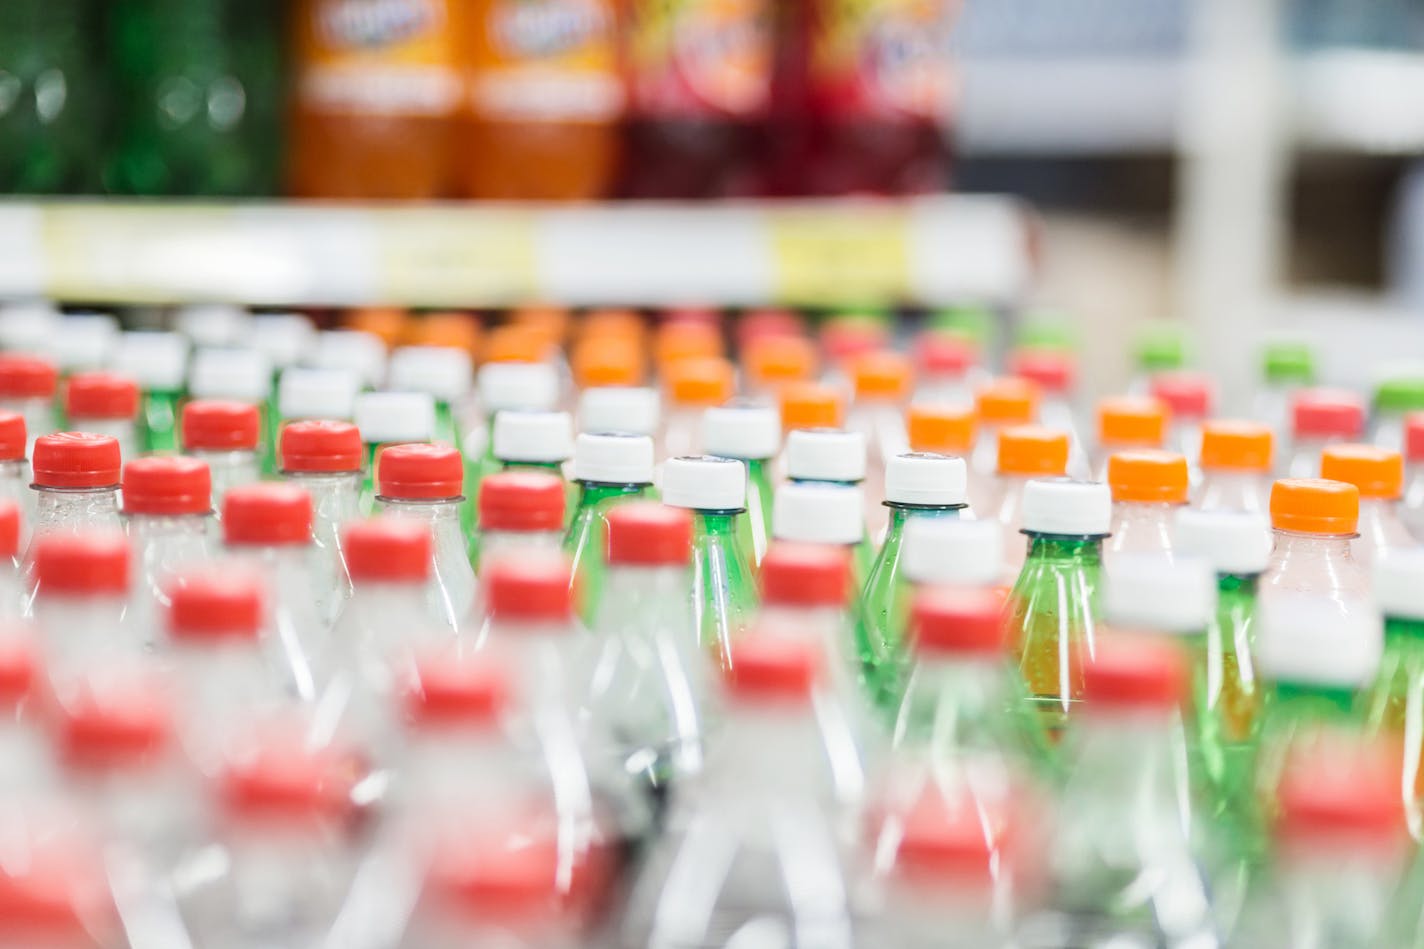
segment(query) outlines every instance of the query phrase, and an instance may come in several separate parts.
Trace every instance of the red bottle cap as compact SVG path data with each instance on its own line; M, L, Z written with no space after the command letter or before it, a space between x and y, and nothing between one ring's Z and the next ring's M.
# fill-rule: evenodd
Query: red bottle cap
M38 649L32 638L25 633L12 630L0 631L0 708L9 710L32 696L36 685L40 682Z
M1361 739L1357 743L1331 738L1288 755L1276 793L1278 810L1277 835L1291 840L1328 839L1358 843L1362 838L1384 842L1395 841L1405 844L1407 824L1399 788L1399 770L1387 746Z
M305 544L311 541L312 517L312 503L308 492L292 485L267 483L237 486L229 490L224 498L222 516L225 542L231 545L272 545Z
M1413 462L1424 461L1424 413L1410 413L1405 420L1405 456L1408 461Z
M390 446L381 451L377 460L379 494L383 497L406 500L438 500L459 498L462 494L463 464L459 451L451 446L440 444L411 443Z
M0 499L0 557L15 558L18 554L21 523L22 517L19 505L14 501L7 499Z
M131 419L137 414L139 405L139 392L137 384L130 378L110 372L95 371L74 374L67 382L65 393L65 411L71 422L76 419L107 419L122 420Z
M24 417L21 413L0 410L0 461L24 461L27 444L27 429Z
M809 699L820 677L823 658L815 645L793 637L769 633L749 636L731 644L731 669L725 674L728 691L735 698L756 701L780 701L801 702Z
M1059 351L1028 348L1015 351L1010 360L1008 371L1010 375L1031 381L1042 390L1055 393L1064 393L1071 389L1074 383L1076 372L1075 362L1071 355Z
M975 351L971 344L958 335L930 330L920 334L915 343L915 357L921 371L927 375L963 374L975 363Z
M1111 707L1167 708L1179 706L1186 694L1187 672L1183 653L1174 644L1138 637L1100 636L1096 657L1083 666L1083 693L1088 706Z
M1317 439L1334 438L1352 440L1359 438L1364 429L1365 415L1363 404L1355 394L1346 390L1308 389L1296 394L1292 408L1292 431L1296 439Z
M188 403L183 409L181 421L181 433L184 451L228 451L255 450L259 441L260 419L256 406L245 403L228 401L202 400Z
M991 839L994 831L981 806L981 802L966 793L957 799L945 800L939 791L928 791L916 802L904 817L903 834L895 854L895 871L902 876L939 880L986 881L991 879L993 861L998 842Z
M130 680L112 680L106 676L97 681L87 682L79 694L66 697L61 703L60 742L61 757L68 766L91 769L130 768L148 765L161 755L171 736L172 726L171 712L164 699L164 691L145 676Z
M181 576L169 586L168 632L176 639L194 641L233 638L256 640L262 625L264 585L258 577L241 572L213 570Z
M510 683L504 669L486 658L437 655L424 657L417 662L415 679L407 695L406 707L409 720L418 725L443 725L460 724L484 727L495 725L508 705Z
M478 506L479 527L484 530L529 532L536 531L557 531L563 527L565 508L564 482L555 475L537 471L506 471L486 477L479 485Z
M501 621L526 622L555 622L568 620L572 614L571 570L568 562L561 554L544 556L525 555L515 559L499 559L489 564L484 571L488 608L492 618Z
M122 498L125 513L147 515L201 515L211 511L211 482L208 464L198 459L180 456L154 456L133 460L124 467Z
M279 441L279 465L282 471L314 473L359 471L362 467L363 446L358 428L351 423L330 420L295 421L282 429Z
M330 748L309 748L295 736L277 735L268 738L255 750L232 761L219 777L219 797L228 813L244 818L271 821L304 823L308 821L341 820L350 813L351 770L348 760Z
M35 542L35 575L42 597L52 594L73 595L122 595L128 593L130 566L130 549L124 534L115 532L56 533L40 537Z
M344 538L344 552L347 568L353 580L381 582L423 582L430 576L433 538L429 526L419 521L393 517L377 517L347 526Z
M991 590L965 589L927 589L914 597L911 615L911 628L916 651L924 653L968 653L1001 654L1008 644L1002 596Z
M829 546L776 542L767 549L760 568L760 574L763 602L769 606L824 607L842 608L846 605L850 584L850 569L849 558L843 549Z
M614 507L606 514L608 558L609 564L654 566L687 564L691 559L692 519L690 511L651 502L633 502Z
M39 357L13 353L0 355L0 398L53 398L56 390L58 374L55 366L49 361Z
M41 487L77 489L94 488L118 488L120 481L121 460L119 443L111 436L79 432L60 432L41 436L36 440L32 465L35 484Z
M1152 378L1150 386L1152 396L1167 405L1171 416L1196 419L1204 418L1210 414L1213 401L1213 389L1210 377L1197 373L1180 371L1159 373Z
M442 840L437 843L428 872L428 892L460 914L470 916L492 926L510 926L520 931L531 925L537 926L558 911L561 895L559 886L561 859L558 847L546 837L535 837L516 847L509 847L504 829L497 826L484 847L478 839L472 844L468 838ZM601 886L597 865L579 867L580 890L596 890Z

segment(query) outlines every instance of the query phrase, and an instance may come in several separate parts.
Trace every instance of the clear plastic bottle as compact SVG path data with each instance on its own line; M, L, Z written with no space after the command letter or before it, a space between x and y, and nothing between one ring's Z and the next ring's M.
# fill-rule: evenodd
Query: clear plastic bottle
M1376 602L1384 618L1384 652L1380 667L1366 700L1366 720L1369 731L1387 741L1397 753L1402 765L1399 783L1409 832L1417 840L1424 836L1424 788L1419 780L1424 764L1424 742L1419 737L1424 726L1424 551L1392 551L1375 563L1373 572Z
M563 542L565 515L565 485L555 474L537 470L512 470L490 475L481 482L478 503L479 524L477 573L481 564L500 557L515 556L530 549L559 550Z
M0 353L0 409L17 412L24 417L28 439L25 455L33 456L36 438L54 432L57 426L54 405L58 381L58 372L54 364L44 358L16 353Z
M1070 450L1067 471L1074 477L1087 478L1091 470L1078 419L1079 413L1074 392L1077 382L1077 359L1071 351L1039 348L1020 348L1011 355L1008 369L1013 376L1026 379L1038 387L1040 395L1037 422L1047 428L1066 433L1069 439Z
M19 565L20 561L23 516L20 506L9 498L0 498L0 622L20 619L24 613L27 599L22 582Z
M1401 517L1416 540L1424 543L1424 413L1414 413L1407 417L1404 455L1406 463L1406 486L1401 508ZM1 430L4 422L0 422Z
M1040 396L1037 386L1027 380L1011 376L992 381L976 393L975 406L979 429L969 464L982 491L990 492L997 466L999 432L1006 427L1033 424L1037 419ZM970 497L970 508L984 510L990 506L988 497Z
M122 333L115 349L112 365L115 371L136 381L141 393L141 402L138 415L138 435L143 453L176 451L178 446L179 403L183 394L189 349L188 341L178 333L142 331Z
M39 540L48 535L87 531L122 530L118 501L121 473L121 457L117 441L109 436L65 432L41 436L35 443L32 464L36 512L34 524L23 567L26 588L32 595L38 582L33 575L34 549Z
M585 389L580 393L577 410L577 424L579 433L618 433L632 435L654 436L659 429L660 409L657 391L650 388L627 386L599 386Z
M747 514L742 523L748 536L741 542L752 550L753 566L761 564L771 536L773 495L774 488L771 467L780 447L780 427L775 409L768 405L746 403L706 409L703 418L701 440L708 455L739 460L747 471Z
M1404 476L1403 458L1399 452L1366 445L1339 444L1325 448L1321 460L1321 478L1353 484L1359 491L1358 536L1352 546L1354 558L1367 568L1390 549L1415 547L1415 541L1403 523L1400 513Z
M1101 399L1097 406L1097 440L1092 462L1093 478L1106 479L1109 460L1113 455L1126 451L1149 450L1163 450L1166 442L1167 412L1165 405L1156 399L1149 397L1116 396Z
M74 430L114 436L118 440L122 457L127 459L137 458L141 449L136 421L139 411L139 393L137 385L132 379L106 371L88 371L75 374L66 380L64 390L64 411L68 427Z
M132 460L124 466L122 493L123 509L133 556L133 589L124 622L134 625L153 645L158 639L158 620L168 605L168 591L173 576L180 571L200 566L214 556L213 524L210 477L206 463L198 459L179 456L156 456Z
M1354 552L1360 505L1358 488L1343 482L1312 479L1281 479L1273 484L1270 502L1273 544L1269 565L1261 580L1259 596L1263 605L1278 596L1315 595L1333 616L1372 613L1370 573Z
M36 587L32 613L42 633L46 669L55 688L61 688L93 670L140 661L147 651L148 636L123 621L130 589L131 558L128 540L118 530L89 530L38 536L31 550Z
M1396 451L1402 450L1404 442L1404 421L1409 413L1424 411L1424 376L1419 365L1411 365L1380 381L1375 387L1372 403L1372 415L1368 442L1380 447Z
M1201 482L1195 494L1196 506L1204 510L1233 510L1264 514L1268 510L1273 458L1273 434L1267 426L1255 422L1214 420L1204 424L1200 431L1200 458Z
M1360 441L1364 434L1365 412L1362 400L1354 391L1312 388L1296 392L1291 409L1291 437L1289 453L1282 453L1282 476L1292 478L1319 478L1320 454L1326 446L1335 443Z
M1315 384L1317 372L1315 355L1309 344L1299 340L1277 339L1267 343L1262 351L1261 380L1252 402L1250 418L1268 425L1277 436L1284 435L1289 422L1292 403L1300 391Z
M430 442L434 434L435 418L434 400L423 392L364 392L358 395L354 405L354 419L365 446L365 464L366 482L362 490L361 511L369 514L375 511L375 498L378 493L379 457L387 447Z
M977 355L973 346L960 334L929 328L918 335L914 343L914 354L917 371L917 381L912 398L913 404L941 405L964 409L972 409L974 402L972 375Z
M357 426L346 422L313 420L294 422L284 426L279 439L278 466L282 479L308 492L312 499L314 548L311 567L314 593L324 607L323 620L330 626L350 600L352 585L342 545L343 530L360 516L359 502L363 475L363 447Z
M579 487L578 499L564 542L564 550L570 557L578 590L579 615L587 622L596 616L603 589L603 574L606 561L605 530L607 513L614 506L648 496L652 490L654 474L654 442L648 435L584 432L577 437L572 467L572 478Z
M1022 513L1024 492L1030 480L1066 476L1070 448L1068 434L1043 427L1026 425L1003 428L999 433L997 475L989 501L976 512L980 517L995 520L1002 528L1002 558L1001 583L1008 586L1016 580L1022 567L1028 546L1023 539Z
M732 364L724 358L710 356L676 360L664 369L664 421L660 444L662 457L692 456L701 452L702 419L706 409L724 404L735 395L735 373Z
M863 509L863 495L858 485L823 482L789 482L778 486L775 495L773 525L773 541L836 546L845 551L850 560L852 572L851 585L853 590L862 590L872 561L865 555Z
M226 495L231 489L257 482L260 476L258 449L261 431L261 417L256 406L243 402L195 400L183 406L181 421L181 442L184 452L208 463L212 483L213 505L221 517Z
M1210 376L1200 372L1175 371L1153 374L1148 387L1150 395L1167 407L1169 422L1165 448L1187 457L1192 474L1194 488L1200 483L1203 426L1212 415L1216 401L1214 383Z
M40 707L47 688L39 638L35 629L13 626L0 636L0 792L12 815L31 815L41 808L61 782Z
M913 386L913 368L908 358L894 351L876 351L863 354L855 359L851 368L854 395L847 415L846 428L864 435L867 453L865 489L870 497L884 497L886 472L890 459L909 449L904 414ZM877 507L868 511L868 527L873 537L880 537L886 529L889 519L884 509Z
M17 412L0 411L0 499L12 500L19 505L22 517L20 527L20 551L27 549L36 513L36 492L30 489L32 479L29 461L25 453L26 439L24 417Z
M474 371L469 352L446 346L402 346L392 351L387 372L387 387L394 391L413 391L427 393L436 403L436 422L433 440L461 446L462 434L456 420L457 410L469 397L473 389Z
M1119 451L1108 458L1107 477L1113 498L1113 518L1110 538L1103 544L1105 562L1120 554L1141 553L1158 553L1170 555L1172 551L1171 531L1174 515L1188 501L1189 477L1187 461L1183 456L1170 452L1144 449Z

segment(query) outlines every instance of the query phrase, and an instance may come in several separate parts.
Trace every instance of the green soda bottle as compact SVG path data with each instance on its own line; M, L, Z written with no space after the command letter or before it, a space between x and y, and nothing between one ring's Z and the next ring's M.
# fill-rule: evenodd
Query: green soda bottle
M890 520L884 542L866 580L856 637L859 655L869 658L864 674L879 702L892 704L906 658L902 632L905 627L908 583L901 570L906 524L913 520L955 518L966 508L967 471L964 459L929 453L905 452L890 458L885 473L886 498L883 504L890 509Z
M114 367L117 372L136 381L140 390L140 404L137 422L137 436L143 453L176 453L179 449L178 431L180 404L183 394L188 355L188 343L181 334L166 332L125 332L120 338L114 354Z
M693 610L703 647L709 650L723 669L731 669L732 644L743 634L758 605L758 594L753 566L738 541L738 522L746 518L746 471L739 460L709 456L682 456L670 459L663 465L662 498L665 505L692 510L694 517L693 554Z
M572 422L568 413L555 411L502 411L495 419L492 435L493 455L502 470L535 470L556 476L566 491L566 511L572 511L577 501L575 485L564 482L563 469L573 452L573 435Z
M795 429L787 435L784 457L787 479L796 482L826 483L860 488L867 474L867 451L865 435L861 432L827 428ZM863 524L855 552L855 579L861 584L867 576L875 558L875 547L867 529Z
M579 612L585 623L591 623L597 614L604 586L603 575L606 564L606 514L614 506L631 500L651 497L654 472L654 445L649 436L602 433L582 433L576 438L572 467L573 480L578 487L578 498L562 548L571 558Z
M774 489L771 474L771 464L780 447L780 423L776 412L772 407L751 403L735 403L727 406L707 408L703 416L702 444L707 454L742 461L747 473L747 515L741 522L743 537L739 539L755 567L761 564L771 536Z
M361 434L364 448L366 475L361 494L361 511L369 517L375 507L377 460L380 452L389 445L430 442L434 432L434 401L428 394L413 392L362 392L356 396L353 409L354 420Z
M1054 478L1029 481L1024 489L1022 521L1029 545L1024 565L1010 593L1008 606L1011 648L1024 680L1030 705L1037 710L1050 737L1057 739L1082 695L1083 667L1093 653L1098 617L1097 597L1103 540L1108 534L1111 516L1111 494L1106 484Z
M1384 652L1379 671L1365 701L1367 729L1396 748L1402 761L1401 788L1409 832L1417 840L1424 836L1424 552L1417 550L1396 550L1377 561L1374 572L1375 599L1384 617Z

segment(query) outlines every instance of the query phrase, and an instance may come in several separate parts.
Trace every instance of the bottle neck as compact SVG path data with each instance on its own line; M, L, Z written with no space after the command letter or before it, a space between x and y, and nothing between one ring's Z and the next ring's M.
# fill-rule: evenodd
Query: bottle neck
M1351 543L1357 535L1353 533L1347 534L1333 534L1307 533L1278 529L1273 529L1274 547L1273 552L1274 558L1281 559L1297 555L1349 557L1351 551Z
M1218 589L1220 597L1256 597L1260 578L1259 574L1218 573Z
M653 486L649 483L617 483L590 481L583 480L578 482L580 489L579 502L580 506L592 505L614 498L632 496L642 496Z
M175 536L192 537L206 537L210 531L211 511L198 514L168 515L134 514L126 516L130 536L142 540L149 540Z
M1357 690L1354 686L1331 683L1277 680L1272 685L1273 698L1278 707L1323 713L1331 717L1353 715L1357 697Z
M1388 643L1408 644L1414 646L1424 645L1424 620L1394 616L1386 616L1384 625L1385 637Z
M734 535L736 520L744 511L738 510L694 510L694 521L698 536L723 536L730 537Z
M503 470L532 470L552 473L562 477L563 461L528 461L499 459Z
M1047 560L1074 561L1082 564L1097 565L1101 563L1101 552L1102 538L1094 535L1065 535L1041 533L1030 531L1024 531L1029 539L1028 558Z
M449 521L458 522L461 497L437 499L401 499L382 496L377 496L376 501L379 510L393 514L418 517L436 525Z

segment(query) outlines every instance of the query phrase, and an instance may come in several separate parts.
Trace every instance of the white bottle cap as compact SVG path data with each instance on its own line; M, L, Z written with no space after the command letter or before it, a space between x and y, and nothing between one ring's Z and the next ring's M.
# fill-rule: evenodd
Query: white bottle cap
M356 330L329 330L318 333L314 351L310 355L309 364L315 368L342 369L355 373L362 382L363 386L372 387L379 385L384 375L387 349L381 339L372 333Z
M473 366L468 352L454 348L435 346L409 346L396 349L391 355L387 376L387 384L390 389L426 392L439 401L454 402L462 398L470 391L473 381Z
M906 579L913 583L940 586L984 587L997 583L1002 568L1003 552L1002 526L996 520L970 520L953 517L912 516L906 521L901 558L901 569Z
M270 313L253 316L250 326L250 345L265 354L275 367L284 368L298 364L314 348L317 335L315 327L307 317L298 313Z
M585 389L580 396L578 407L579 431L592 433L615 432L649 436L656 432L660 416L658 393L651 388L610 386Z
M1222 510L1206 511L1183 507L1176 516L1173 534L1174 549L1185 554L1206 559L1217 573L1244 574L1259 574L1265 570L1271 547L1271 531L1266 515L1251 512Z
M370 444L429 441L433 438L435 425L435 402L428 394L409 392L364 392L356 395L353 413L355 423L360 431L363 442Z
M1022 506L1022 524L1024 530L1040 533L1070 536L1106 536L1110 531L1112 503L1110 489L1104 482L1078 482L1067 478L1032 479L1024 487Z
M773 508L773 535L775 539L797 542L845 545L859 543L865 535L863 492L859 486L814 482L787 482L776 489Z
M1424 549L1394 548L1385 551L1374 565L1374 587L1377 606L1385 617L1420 621L1424 621Z
M354 373L345 370L325 369L287 368L281 373L278 386L278 411L281 419L318 419L349 420L353 418L355 401L360 388L360 381Z
M1365 686L1375 678L1383 652L1383 637L1380 619L1364 602L1342 614L1339 600L1320 594L1274 595L1260 600L1256 646L1258 673L1268 681L1305 683L1355 688Z
M610 433L582 433L576 438L572 467L574 480L613 484L652 484L654 475L655 453L652 439L645 435Z
M134 379L142 390L176 391L182 389L187 367L189 344L185 336L170 332L126 332L121 334L114 352L112 364L115 371Z
M503 411L496 416L493 428L493 456L500 461L539 463L563 462L571 456L573 448L572 424L568 413L539 411Z
M545 363L523 363L508 362L486 364L478 373L478 390L480 399L486 411L493 412L509 409L534 410L552 410L558 399L558 378L553 367Z
M939 506L962 505L967 504L967 469L963 458L925 452L904 452L893 456L887 462L885 478L886 501L897 504Z
M707 454L736 459L761 460L774 457L780 446L780 420L777 412L769 406L743 404L707 408L704 413L702 423L702 444Z
M190 368L188 389L193 397L203 399L227 399L258 404L267 398L271 379L271 365L262 353L252 349L218 349L206 348L197 350Z
M41 302L9 304L0 309L0 347L8 351L35 353L47 352L49 344L61 319L59 311L52 304Z
M120 333L117 319L112 314L96 313L70 315L62 317L49 340L48 351L59 371L82 371L99 369L109 365Z
M787 437L785 458L788 478L796 480L857 482L866 478L867 454L865 436L859 432L834 429L805 429L792 431Z
M180 308L175 317L174 324L178 331L191 340L195 347L233 347L247 344L250 327L250 317L247 311L241 307L229 304L197 304Z
M708 456L681 456L668 459L662 468L661 501L668 506L707 511L725 511L746 509L746 469L741 461L729 458Z
M1206 559L1187 556L1169 557L1164 554L1146 553L1122 553L1114 556L1108 563L1103 592L1104 619L1110 624L1129 630L1176 634L1202 633L1207 629L1214 615L1217 599L1216 576L1211 564Z

